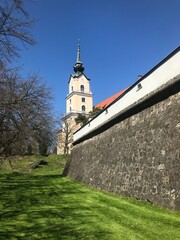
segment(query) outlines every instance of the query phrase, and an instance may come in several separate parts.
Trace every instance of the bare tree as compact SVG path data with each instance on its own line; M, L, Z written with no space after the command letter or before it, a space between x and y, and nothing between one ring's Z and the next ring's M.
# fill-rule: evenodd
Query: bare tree
M72 142L73 135L74 125L72 125L72 121L71 123L66 117L64 117L62 113L60 117L58 117L57 123L57 127L59 130L57 132L57 148L58 152L62 153L63 154L69 154Z
M30 45L34 45L35 43L30 31L34 21L30 18L28 13L25 8L25 2L31 0L0 0L0 155L23 154L36 152L37 153L46 154L48 148L54 140L54 123L51 102L52 97L50 89L49 89L42 83L37 75L32 75L25 79L20 76L18 69L7 69L7 64L13 60L14 58L19 56L19 52L21 49L21 43L23 46Z
M90 120L98 114L101 110L98 108L94 108L92 112L89 113L89 115L80 114L79 113L77 117L70 117L61 115L60 119L62 120L56 121L60 123L59 129L60 129L57 134L57 153L69 154L71 152L73 140L73 133L83 126Z
M64 132L64 154L69 154L69 144L72 143L72 128L68 122L66 118L63 122L62 127L62 132Z
M0 60L4 62L4 61L8 61L9 62L15 57L19 56L19 42L23 44L24 45L28 44L29 45L33 45L36 43L35 42L30 32L30 30L33 24L34 24L34 20L30 19L28 13L25 9L25 8L24 4L25 0L1 0L0 3Z
M48 147L52 144L54 131L53 128L54 123L51 102L52 97L51 92L44 84L42 84L38 76L34 75L29 76L26 80L22 79L17 70L6 70L4 67L4 71L0 71L0 154L10 155L13 154L26 154L31 152L35 150L42 154L46 154Z

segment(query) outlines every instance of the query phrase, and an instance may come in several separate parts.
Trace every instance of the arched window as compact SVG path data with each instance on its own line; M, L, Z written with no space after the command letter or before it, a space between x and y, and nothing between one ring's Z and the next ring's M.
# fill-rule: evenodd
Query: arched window
M72 109L71 108L70 106L70 113Z
M72 85L71 90L73 93L73 87Z
M80 91L83 92L84 92L84 85L81 85L80 87Z
M86 110L86 108L83 104L82 106L82 111L85 112Z

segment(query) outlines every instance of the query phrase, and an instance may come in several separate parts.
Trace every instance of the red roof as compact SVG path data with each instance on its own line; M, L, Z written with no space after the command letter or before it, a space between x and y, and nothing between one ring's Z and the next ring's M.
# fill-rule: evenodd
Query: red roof
M101 102L96 105L95 104L95 108L98 108L103 109L109 105L117 98L124 93L127 89L127 88L117 93L112 96Z

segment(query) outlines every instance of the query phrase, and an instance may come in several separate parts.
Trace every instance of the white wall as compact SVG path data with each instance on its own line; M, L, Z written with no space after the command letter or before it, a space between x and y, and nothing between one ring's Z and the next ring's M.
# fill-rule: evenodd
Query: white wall
M86 125L74 134L73 139L74 142L78 140L87 134L93 131L107 122L115 115L118 114L126 108L133 104L148 94L154 91L161 86L165 84L171 79L175 77L180 74L180 50L174 54L171 58L166 61L146 77L139 82L121 98L113 104L107 108L107 111L104 111L88 124ZM137 91L139 83L141 83L142 87L141 89Z

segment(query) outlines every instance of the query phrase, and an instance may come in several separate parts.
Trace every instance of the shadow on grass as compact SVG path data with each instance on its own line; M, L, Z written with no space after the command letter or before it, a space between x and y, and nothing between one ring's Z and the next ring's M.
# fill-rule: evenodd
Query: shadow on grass
M68 179L58 175L41 175L34 176L26 174L7 174L5 175L0 175L0 191L1 195L0 198L0 239L6 240L13 239L107 239L110 232L103 228L97 227L99 220L96 214L92 214L91 208L86 204L83 203L87 196L87 190L79 185Z

